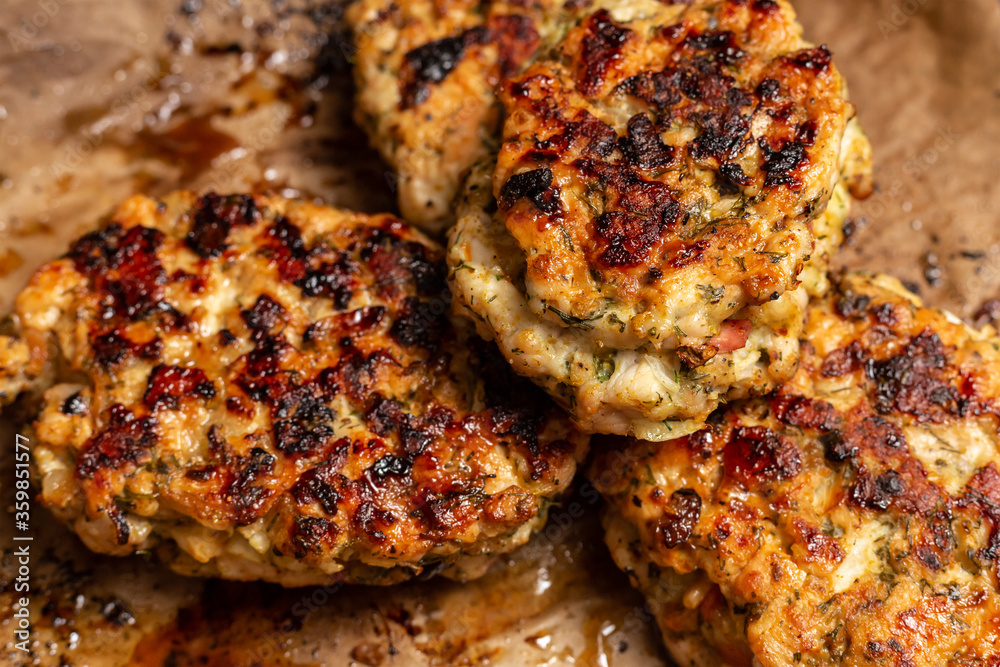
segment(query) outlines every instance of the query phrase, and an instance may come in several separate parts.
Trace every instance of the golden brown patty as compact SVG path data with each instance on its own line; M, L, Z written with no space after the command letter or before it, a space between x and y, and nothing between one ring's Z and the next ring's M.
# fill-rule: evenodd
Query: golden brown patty
M870 186L869 148L827 49L806 44L788 3L719 1L676 4L604 3L577 16L559 45L504 85L501 97L507 112L503 144L491 185L479 169L472 172L451 238L449 261L455 294L484 335L495 338L514 367L557 395L587 429L654 439L676 437L697 428L720 401L763 393L791 375L798 358L797 339L807 294L823 293L828 259L839 245L852 191L861 196Z
M473 163L496 152L502 115L494 93L502 77L516 71L538 46L540 38L537 23L556 2L476 2L461 0L396 2L391 0L361 0L348 8L347 19L354 33L358 123L367 129L370 139L396 173L391 183L397 190L400 209L406 219L430 231L440 231L455 220L450 206L464 174Z
M438 568L455 577L477 576L495 554L513 549L544 521L547 503L567 487L588 441L534 386L515 377L494 349L474 337L467 343L445 318L448 300L441 249L394 217L355 214L275 197L178 193L160 201L137 196L124 203L104 226L76 241L66 256L41 268L17 300L16 316L27 356L45 357L47 345L59 382L46 390L33 441L42 502L76 530L91 549L122 555L164 544L167 555L181 571L243 579L259 578L294 585L342 580L385 584Z
M1000 600L997 579L1000 550L1000 342L991 331L976 333L948 314L924 308L892 278L851 275L838 280L834 292L810 306L801 367L793 379L769 397L735 404L720 412L707 428L686 438L659 444L624 439L600 453L593 471L596 485L609 501L606 538L617 562L644 592L679 665L853 665L936 666L995 665L1000 661Z

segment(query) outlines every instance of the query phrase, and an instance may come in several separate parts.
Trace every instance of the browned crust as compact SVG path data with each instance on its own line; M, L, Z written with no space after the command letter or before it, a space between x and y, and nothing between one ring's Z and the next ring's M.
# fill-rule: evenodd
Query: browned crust
M616 22L606 9L591 10L569 33L551 59L541 59L501 89L508 117L495 183L507 227L527 256L527 279L543 296L555 299L556 285L565 299L558 307L575 318L592 318L606 299L642 310L642 304L660 302L668 285L710 272L715 284L740 288L725 294L735 307L765 303L791 288L813 248L809 220L823 209L838 175L839 141L853 109L843 96L842 82L825 47L808 47L800 40L792 12L783 2L696 2L673 23L660 24L655 21ZM731 214L705 222L705 207L733 195L742 199ZM533 173L530 189L519 180Z
M835 293L811 306L801 369L793 379L768 398L729 406L700 433L669 443L622 442L599 455L593 471L599 488L612 503L614 515L637 527L635 548L651 563L683 573L700 570L721 587L732 610L749 610L746 627L725 641L746 642L762 665L783 665L796 655L802 664L972 665L995 664L1000 657L1000 596L996 585L1000 552L1000 448L1000 344L937 312L922 308L899 287L853 275L838 280Z
M359 559L386 569L400 564L417 573L427 564L452 561L462 553L507 549L506 538L543 516L547 500L566 488L587 442L533 385L514 376L489 344L462 341L446 317L447 294L441 250L392 215L361 216L265 197L179 194L163 203L137 198L125 204L106 225L75 242L64 259L42 268L18 305L29 328L46 306L44 285L62 281L62 316L48 332L59 341L73 371L87 378L85 388L42 415L40 434L66 420L93 434L81 442L42 439L42 447L73 459L73 481L41 498L71 520L80 509L91 520L111 518L119 547L148 548L151 541L129 536L130 520L140 517L156 522L197 522L221 532L258 523L272 541L268 558L287 558L325 570ZM192 351L177 357L178 345Z

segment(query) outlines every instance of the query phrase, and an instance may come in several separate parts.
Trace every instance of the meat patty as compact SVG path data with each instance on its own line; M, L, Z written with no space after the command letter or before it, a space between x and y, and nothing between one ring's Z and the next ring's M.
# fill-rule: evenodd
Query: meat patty
M993 331L975 332L948 314L925 308L894 279L854 274L837 280L834 292L810 306L801 367L793 379L770 396L733 404L716 414L705 429L685 438L659 444L622 439L600 452L593 471L596 486L607 499L607 540L615 559L644 593L678 664L751 666L862 664L925 666L991 665L1000 660L1000 597L997 586L1000 532L1000 344Z
M178 193L159 201L139 196L126 201L101 228L78 239L64 257L41 268L15 302L20 335L1 345L4 377L25 379L47 357L57 376L45 391L32 442L41 500L98 552L126 554L158 547L183 572L302 585L334 581L392 583L424 572L466 579L482 573L493 555L514 549L544 522L547 507L569 484L589 440L532 384L514 376L493 347L450 326L442 250L394 216L357 214L275 197Z
M416 0L403 3L390 0L360 0L347 9L346 17L355 38L354 62L357 85L357 120L367 131L372 142L395 172L391 183L397 192L400 209L406 219L429 231L438 232L455 221L451 204L467 169L479 160L496 153L502 116L494 91L504 76L515 72L539 45L539 23L556 2L474 2L467 0Z
M870 191L870 150L827 49L804 43L790 6L784 2L739 2L735 0L671 4L607 3L575 20L559 44L503 86L501 97L507 112L504 141L490 184L484 166L471 175L448 252L453 290L482 335L494 338L516 370L550 389L588 430L662 440L695 431L720 401L762 394L790 376L798 359L798 336L807 295L824 292L827 261L843 239L841 229L852 198Z

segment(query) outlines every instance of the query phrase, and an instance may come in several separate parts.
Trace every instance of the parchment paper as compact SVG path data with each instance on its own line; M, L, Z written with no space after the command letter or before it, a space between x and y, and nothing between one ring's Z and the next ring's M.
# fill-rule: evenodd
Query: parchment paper
M341 37L340 3L299 0L106 0L5 0L0 8L0 316L38 264L63 252L66 242L135 190L157 195L178 187L227 191L263 187L368 211L393 210L391 180L350 120L349 47ZM652 666L668 664L639 598L605 553L591 495L582 492L555 510L547 531L478 582L465 586L434 580L388 589L352 587L284 590L274 586L200 581L174 576L152 561L94 556L36 504L31 515L31 654L14 648L16 583L11 500L15 414L4 414L0 435L0 547L0 661L16 665L448 665L553 665ZM984 322L1000 313L1000 282L1000 8L995 0L799 0L797 5L809 39L830 45L875 148L877 192L855 210L851 243L838 260L844 265L891 272L914 285L929 302Z

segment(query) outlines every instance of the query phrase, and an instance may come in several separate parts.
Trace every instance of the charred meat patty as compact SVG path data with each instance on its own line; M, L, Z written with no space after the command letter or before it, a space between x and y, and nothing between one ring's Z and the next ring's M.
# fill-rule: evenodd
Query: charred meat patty
M456 296L483 336L495 339L515 369L550 390L588 430L662 440L695 431L721 401L765 393L793 373L798 359L798 336L808 295L825 291L827 259L838 248L851 198L870 191L870 149L828 50L804 42L789 3L717 1L684 3L602 3L573 15L561 40L500 89L506 115L502 148L490 183L486 166L471 173L449 242L450 276Z
M461 0L396 2L392 0L360 0L349 7L346 16L354 37L354 70L358 88L356 118L394 172L391 178L403 216L412 223L435 233L454 223L452 203L466 170L479 160L496 153L503 114L494 92L504 77L515 72L540 44L540 23L557 2L476 2Z
M996 664L1000 656L1000 599L997 582L1000 540L1000 342L991 330L976 332L948 314L925 308L894 279L855 274L838 279L832 293L810 306L804 338L802 364L795 377L770 396L732 404L718 412L704 430L664 444L622 439L600 452L593 471L594 483L607 499L607 540L615 559L646 596L678 665L744 666L827 665L960 666Z
M8 399L25 387L43 392L32 443L41 500L95 551L123 555L156 548L180 571L239 579L263 579L292 586L337 581L387 583L439 571L458 579L482 574L492 556L518 547L544 521L547 505L568 487L588 440L534 385L513 375L497 351L476 337L468 338L449 323L442 249L390 215L362 215L277 197L178 193L159 201L139 196L126 201L101 227L77 240L64 257L41 268L16 300L16 335L0 339L3 389Z

